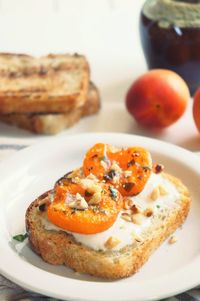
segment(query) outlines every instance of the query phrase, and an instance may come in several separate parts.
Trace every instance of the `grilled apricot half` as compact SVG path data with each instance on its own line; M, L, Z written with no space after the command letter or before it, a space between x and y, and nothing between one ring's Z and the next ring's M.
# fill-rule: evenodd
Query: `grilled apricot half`
M150 154L145 148L139 147L137 146L119 149L113 147L107 144L99 143L94 145L91 149L89 149L85 156L83 164L83 169L86 176L91 173L95 175L101 181L111 184L117 188L123 196L131 196L136 195L142 191L151 173L152 166L152 162Z
M95 234L106 230L112 226L115 221L122 206L122 198L119 192L115 188L110 185L99 183L86 179L81 179L79 183L66 183L63 186L57 185L55 189L54 201L49 205L47 213L49 220L55 225L65 230L72 232L84 234Z

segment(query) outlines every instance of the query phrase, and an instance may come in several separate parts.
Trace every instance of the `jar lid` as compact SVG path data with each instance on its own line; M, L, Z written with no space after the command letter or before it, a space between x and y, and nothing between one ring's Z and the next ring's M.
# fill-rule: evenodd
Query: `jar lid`
M144 5L143 10L143 14L148 18L154 21L158 21L158 26L162 28L168 28L172 26L176 26L182 28L200 27L200 1L198 0L147 0Z

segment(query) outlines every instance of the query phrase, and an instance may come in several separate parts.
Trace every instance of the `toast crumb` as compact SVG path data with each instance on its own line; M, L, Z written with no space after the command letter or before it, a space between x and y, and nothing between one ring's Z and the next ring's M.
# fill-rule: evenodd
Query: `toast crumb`
M132 219L130 214L124 212L121 214L121 218L128 222L132 222Z
M177 242L177 238L175 236L171 236L168 242L169 244L173 244Z
M153 209L152 208L148 208L144 211L144 215L147 217L151 217L153 214Z
M150 199L153 201L157 200L157 198L158 198L160 194L159 187L155 187L157 188L154 188L150 195Z
M109 237L107 241L105 242L104 246L108 249L112 249L117 246L120 242L121 241L114 237Z
M159 192L161 196L167 195L168 193L164 186L160 185L159 186Z
M133 201L129 198L124 198L123 201L123 207L126 211L127 210L131 209L133 205Z
M142 214L138 213L134 214L132 216L132 221L134 224L141 225L143 221L143 217Z

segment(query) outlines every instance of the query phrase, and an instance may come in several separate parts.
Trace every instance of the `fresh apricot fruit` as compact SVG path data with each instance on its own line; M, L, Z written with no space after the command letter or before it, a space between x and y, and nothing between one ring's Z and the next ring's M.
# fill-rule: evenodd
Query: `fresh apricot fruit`
M138 123L144 126L154 128L161 128L168 127L180 118L184 113L189 102L190 95L188 87L184 80L180 76L174 72L169 70L161 69L155 69L148 72L138 78L131 86L126 96L126 106L128 111L135 119Z

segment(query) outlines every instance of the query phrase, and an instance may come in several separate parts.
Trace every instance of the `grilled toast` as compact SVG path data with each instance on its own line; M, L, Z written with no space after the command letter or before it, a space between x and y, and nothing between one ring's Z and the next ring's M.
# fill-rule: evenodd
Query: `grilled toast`
M31 204L27 210L26 215L26 226L30 243L33 250L43 258L46 262L57 265L64 264L81 273L87 273L92 275L109 279L117 279L129 276L137 272L141 267L149 258L155 249L174 232L177 228L181 226L185 219L189 211L190 205L190 198L188 190L180 180L168 174L162 173L161 176L171 183L176 188L180 195L179 199L175 198L172 209L168 206L158 209L157 213L151 217L151 222L147 228L141 232L140 237L133 238L133 243L124 247L119 250L96 250L85 245L76 240L76 236L63 230L60 228L50 229L46 227L44 222L47 218L47 209L51 201L53 190L45 193L33 202ZM58 181L56 185L60 185L63 181L67 181L68 173L65 177ZM82 174L79 169L78 174Z
M83 106L77 109L73 109L67 113L50 113L52 114L44 113L20 113L0 114L0 121L4 122L8 124L17 126L21 128L26 129L35 133L52 135L72 126L82 117L97 113L100 108L100 98L98 90L94 84L90 82L89 89L87 99Z
M85 57L77 54L72 55L66 54L49 55L37 58L27 55L22 54L0 53L0 114L17 113L52 113L65 113L70 111L75 108L83 106L86 100L89 86L89 66Z

